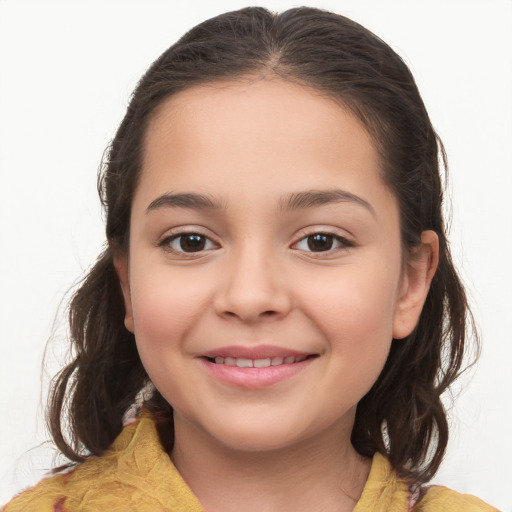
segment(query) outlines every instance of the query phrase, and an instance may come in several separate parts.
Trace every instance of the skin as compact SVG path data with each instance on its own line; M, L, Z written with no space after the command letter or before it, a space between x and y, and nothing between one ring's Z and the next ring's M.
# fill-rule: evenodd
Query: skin
M313 90L276 79L267 78L198 86L176 94L160 106L147 129L142 175L132 205L129 252L115 259L126 302L126 327L135 334L140 357L153 383L174 408L176 440L171 459L209 512L251 511L352 510L368 476L370 461L358 456L349 442L356 406L377 379L386 360L392 339L406 337L416 324L437 264L437 236L425 231L413 257L402 252L397 201L381 177L380 157L364 126L342 106ZM203 355L231 346L254 350L263 345L310 355L297 373L269 385L239 385L218 380ZM172 204L171 194L201 194L216 207L194 204ZM337 196L315 195L318 204L289 204L298 193L338 190ZM196 233L194 252L190 251L183 233ZM313 234L320 234L320 246L311 245Z

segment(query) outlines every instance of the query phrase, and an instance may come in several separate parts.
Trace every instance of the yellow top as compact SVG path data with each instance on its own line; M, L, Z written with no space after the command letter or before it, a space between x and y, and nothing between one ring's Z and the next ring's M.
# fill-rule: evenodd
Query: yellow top
M41 481L34 487L23 492L1 509L8 512L204 512L203 508L182 478L161 445L153 420L145 414L138 421L126 426L108 451L101 458L91 457L68 473L54 475ZM406 512L409 508L409 494L407 484L396 476L389 463L382 455L376 454L373 459L370 475L354 512ZM463 495L443 487L434 486L429 488L426 494L413 510L417 512L489 512L498 510L470 495Z

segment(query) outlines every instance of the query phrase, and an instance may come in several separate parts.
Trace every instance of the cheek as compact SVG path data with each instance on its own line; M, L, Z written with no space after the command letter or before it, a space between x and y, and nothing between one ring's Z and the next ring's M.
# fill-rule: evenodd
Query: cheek
M341 359L357 372L363 374L365 366L369 368L382 366L386 359L392 339L393 315L393 309L390 305L390 301L380 300L376 293L371 294L353 293L342 293L325 311L323 325L325 329L325 334L330 343L330 347L336 359ZM380 368L376 368L377 373L380 373ZM390 297L379 297L384 300Z
M208 290L198 282L180 274L165 269L159 272L134 272L133 276L142 276L142 278L135 277L131 284L131 290L135 335L141 356L147 352L152 352L155 357L180 348L183 340L196 324L199 316L206 306Z
M163 275L154 276L143 273L144 278L133 282L131 289L135 339L140 359L152 382L164 397L174 406L178 406L180 402L179 390L182 383L187 381L187 369L184 363L187 357L187 346L185 341L199 321L198 316L203 306L199 290L188 281Z
M331 351L332 361L344 372L351 374L354 382L364 380L361 384L367 390L375 382L383 367L388 355L392 339L394 315L400 278L399 261L392 265L379 264L359 266L355 265L337 269L336 275L328 276L320 282L316 281L317 285L309 297L308 302L304 307L312 320L321 330L324 337L328 342L327 350Z
M331 273L327 273L321 278L315 279L315 287L307 297L312 313L322 317L316 323L324 326L334 337L338 333L340 338L352 337L365 339L365 334L371 339L371 332L377 338L387 334L391 337L394 313L396 308L400 277L398 264L392 268L382 265L377 265L373 267L355 265L335 270Z

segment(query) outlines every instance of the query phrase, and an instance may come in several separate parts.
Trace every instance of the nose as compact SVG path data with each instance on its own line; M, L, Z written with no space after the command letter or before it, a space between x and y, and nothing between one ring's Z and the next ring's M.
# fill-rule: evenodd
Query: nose
M292 304L288 284L285 276L276 261L277 257L271 255L265 251L252 250L247 248L226 261L226 267L218 278L221 282L214 299L214 306L217 314L225 318L235 318L246 323L254 323L264 321L270 321L282 318L288 314Z

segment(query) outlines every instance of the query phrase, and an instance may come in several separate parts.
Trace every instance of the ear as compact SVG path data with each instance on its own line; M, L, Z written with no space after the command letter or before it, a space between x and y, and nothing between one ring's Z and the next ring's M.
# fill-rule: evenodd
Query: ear
M437 234L433 231L429 230L422 233L420 245L412 249L403 272L398 301L395 311L393 326L393 338L400 339L407 337L413 331L417 324L433 278L439 262L439 240Z
M129 279L129 270L128 257L125 253L114 257L114 266L119 279L124 299L125 311L125 318L124 323L127 330L134 333L134 326Z

